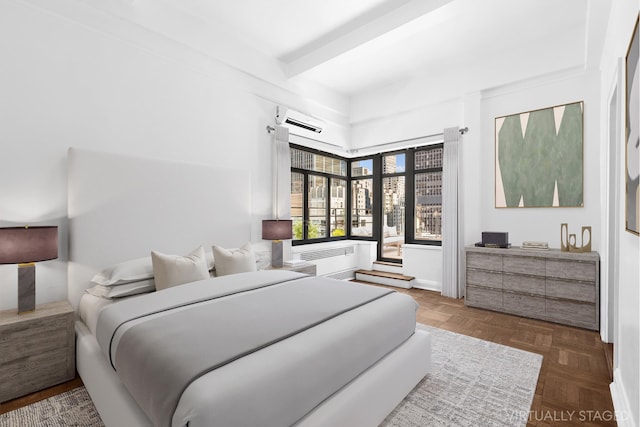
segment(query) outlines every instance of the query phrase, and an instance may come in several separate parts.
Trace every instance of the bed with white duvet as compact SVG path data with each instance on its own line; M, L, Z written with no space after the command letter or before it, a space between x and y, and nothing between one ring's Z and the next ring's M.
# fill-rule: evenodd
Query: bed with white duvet
M148 254L153 249L187 253L204 235L232 248L251 239L250 189L226 188L229 177L249 185L245 173L95 153L71 149L69 160L69 299L78 312L76 358L77 369L104 423L109 426L377 426L428 372L430 365L430 342L428 334L415 330L416 303L408 296L386 289L283 271L259 271L204 278L165 289L128 296L129 292L141 292L137 284L125 283L121 296L96 294L92 280L105 267ZM231 212L210 216L220 206L214 199L188 195L183 189L191 182L221 183L211 191L223 198ZM137 279L140 286L150 286L149 277ZM161 198L156 188L164 186Z

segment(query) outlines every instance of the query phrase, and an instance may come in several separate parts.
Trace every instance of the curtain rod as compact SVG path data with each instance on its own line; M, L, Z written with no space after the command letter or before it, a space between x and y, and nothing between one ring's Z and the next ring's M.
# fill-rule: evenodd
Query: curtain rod
M350 149L344 150L350 153L355 153L362 149L363 150L368 149L409 142L424 139L426 138L443 137L445 133L438 133L434 134L417 137L400 140L373 145L361 148L361 149ZM298 137L317 142L324 144L342 149L344 149L344 147L315 139L306 136L296 135ZM469 131L468 126L463 128L459 129L460 134L463 135ZM268 133L275 131L274 127L267 125L266 129Z

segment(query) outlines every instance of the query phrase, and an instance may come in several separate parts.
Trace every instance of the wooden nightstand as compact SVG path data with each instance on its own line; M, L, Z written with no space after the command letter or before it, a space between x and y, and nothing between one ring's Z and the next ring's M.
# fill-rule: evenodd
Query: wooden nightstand
M75 349L74 312L67 300L38 305L35 311L18 315L16 309L0 311L0 402L4 402L75 378Z
M293 266L284 265L283 267L279 268L270 267L272 266L267 267L268 270L278 270L293 271L302 273L314 276L316 275L316 265L309 262L304 263Z

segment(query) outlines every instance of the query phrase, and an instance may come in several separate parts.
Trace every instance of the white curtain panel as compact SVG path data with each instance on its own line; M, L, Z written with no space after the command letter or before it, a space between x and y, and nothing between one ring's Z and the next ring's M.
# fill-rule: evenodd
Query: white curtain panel
M461 177L462 171L460 164L462 146L460 133L458 127L444 129L443 175L442 179L443 211L442 215L443 219L442 247L443 255L443 272L442 295L447 297L458 298L464 296L464 278L463 253L464 249L462 223L462 198Z
M290 219L290 212L291 200L290 196L291 186L291 165L289 143L289 129L282 126L276 126L275 134L274 153L274 201L273 208L274 218L283 219Z
M274 196L273 207L273 218L282 219L291 219L291 163L289 143L289 128L276 125L274 134L273 163L273 180ZM283 241L283 260L290 260L292 257L292 244L290 239Z

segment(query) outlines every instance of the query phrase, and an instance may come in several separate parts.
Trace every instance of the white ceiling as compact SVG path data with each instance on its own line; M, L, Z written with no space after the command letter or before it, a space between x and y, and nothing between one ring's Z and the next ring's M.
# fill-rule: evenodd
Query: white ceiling
M590 2L601 0L327 0L320 1L302 0L165 0L197 17L210 25L223 30L237 41L279 61L291 79L308 79L346 95L352 95L393 82L431 74L436 70L443 72L453 67L481 66L486 73L505 71L491 67L509 67L509 57L518 62L512 68L520 70L534 69L537 74L551 73L569 67L586 66L589 20L598 19L588 13Z

